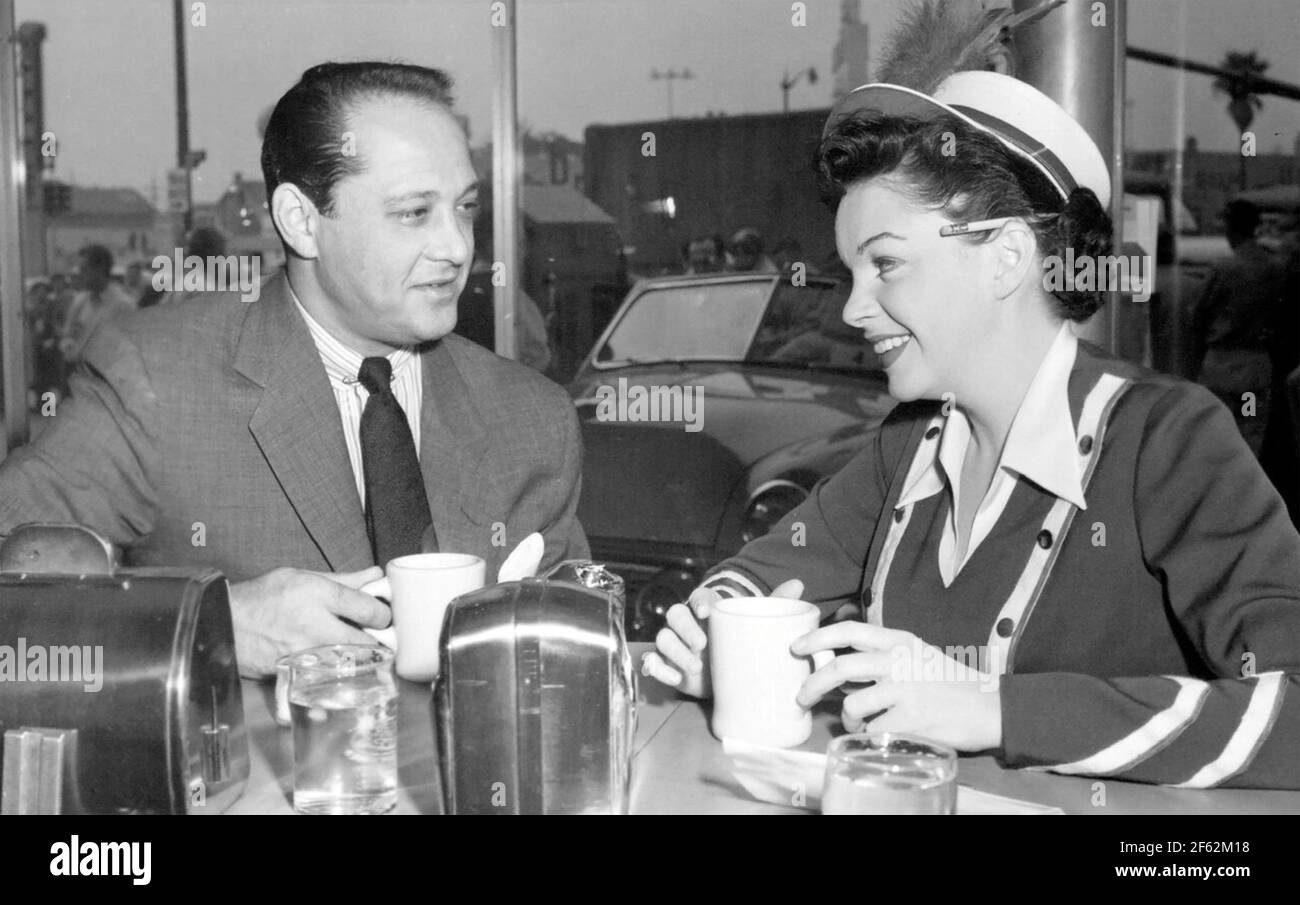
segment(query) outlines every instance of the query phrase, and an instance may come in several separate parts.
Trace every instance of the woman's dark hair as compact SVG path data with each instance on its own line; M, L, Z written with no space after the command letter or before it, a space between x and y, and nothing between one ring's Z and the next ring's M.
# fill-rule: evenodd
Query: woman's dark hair
M408 64L384 62L327 63L314 66L303 74L299 82L280 98L267 123L262 144L261 163L268 200L280 183L292 183L304 192L325 216L334 213L333 187L341 177L362 171L365 162L357 153L350 153L345 137L347 108L361 100L384 95L404 96L451 110L452 79L439 70Z
M1075 188L1068 200L1034 167L1009 151L993 137L950 115L928 120L861 111L842 118L820 142L815 161L819 187L826 202L836 205L851 185L880 176L897 176L902 191L918 204L939 211L955 221L970 221L1012 216L1024 218L1034 232L1043 258L1055 255L1065 260L1067 247L1077 260L1086 255L1095 259L1111 253L1112 238L1110 217L1090 188ZM1053 291L1058 314L1072 321L1084 321L1102 305L1102 294L1094 291ZM973 233L959 240L977 243L988 240L988 233Z

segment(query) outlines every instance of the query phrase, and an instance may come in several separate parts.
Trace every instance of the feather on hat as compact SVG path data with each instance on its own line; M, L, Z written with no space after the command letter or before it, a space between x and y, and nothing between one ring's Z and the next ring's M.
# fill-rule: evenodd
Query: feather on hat
M941 114L953 114L973 127L993 136L1011 151L1029 162L1054 184L1065 200L1077 186L1091 188L1105 207L1111 196L1109 168L1092 138L1059 104L1027 83L1011 76L1012 58L1004 41L1014 28L1047 14L1066 0L1042 0L1018 13L1006 8L988 9L978 0L921 0L905 11L900 26L888 39L876 82L860 86L837 102L825 124L824 135L843 117L868 107L887 114L931 118Z
M945 78L957 72L979 70L995 71L1010 74L1011 58L1004 41L1010 9L987 9L981 0L922 0L904 10L900 23L887 39L875 81L903 86L930 95Z

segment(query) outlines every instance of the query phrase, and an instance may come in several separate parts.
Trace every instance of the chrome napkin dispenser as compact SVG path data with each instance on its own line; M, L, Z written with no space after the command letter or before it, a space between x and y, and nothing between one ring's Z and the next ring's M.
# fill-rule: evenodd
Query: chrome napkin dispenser
M249 775L249 755L226 580L216 570L118 569L113 547L89 530L73 526L25 525L0 544L0 727L4 738L0 811L6 814L220 813L241 795Z
M434 722L440 757L444 814L525 814L628 813L636 696L635 676L617 601L607 592L564 581L527 579L500 584L461 596L447 607L441 642L441 672L434 686Z

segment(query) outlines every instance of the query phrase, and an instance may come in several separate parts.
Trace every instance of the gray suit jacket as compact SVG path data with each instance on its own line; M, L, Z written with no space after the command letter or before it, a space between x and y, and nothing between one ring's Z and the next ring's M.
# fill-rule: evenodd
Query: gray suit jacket
M214 293L170 306L141 310L105 326L86 348L86 367L38 439L0 463L0 536L27 521L71 521L89 526L123 548L129 565L215 566L235 582L283 565L323 571L353 571L373 564L339 414L323 365L281 273L267 280L257 301L243 304L234 293ZM547 543L543 566L589 553L576 513L581 471L581 442L575 410L562 389L524 367L452 334L422 350L423 387L420 461L441 550L479 554L493 577L504 556L530 532L541 531Z

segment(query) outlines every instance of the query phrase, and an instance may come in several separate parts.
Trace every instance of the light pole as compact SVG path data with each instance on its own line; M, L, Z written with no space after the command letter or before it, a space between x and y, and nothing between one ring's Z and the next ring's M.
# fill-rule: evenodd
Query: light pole
M185 173L185 208L182 216L181 243L191 230L193 212L191 175L192 165L189 143L189 120L185 34L185 12L182 0L174 0L173 11L177 125L177 167Z
M1052 98L1086 130L1100 150L1110 172L1112 188L1111 217L1115 225L1114 254L1122 248L1123 200L1123 150L1126 12L1127 0L1104 0L1104 5L1066 4L1049 5L1033 0L1015 0L1013 7L1017 14L1031 17L1014 27L1014 75ZM1107 292L1105 305L1077 331L1080 336L1121 355L1118 292ZM1093 5L1104 11L1106 28L1093 27Z
M521 212L523 163L520 147L518 115L517 14L515 0L505 0L506 20L502 26L494 27L493 50L496 76L492 111L492 175L493 259L505 263L506 280L493 288L495 352L502 357L515 358L517 353L515 312L518 295L523 291L523 237Z
M0 273L4 274L0 288L0 460L4 459L8 450L26 443L28 436L27 326L25 320L25 290L22 249L24 220L27 213L25 180L39 175L26 173L19 137L22 133L18 86L18 30L15 25L14 0L0 0L0 102Z
M781 82L781 86L783 97L783 113L789 113L789 95L790 91L799 81L805 75L810 86L817 83L817 74L815 68L809 66L807 69L801 70L792 77L787 70Z
M673 83L677 80L691 80L695 77L688 68L683 68L680 72L671 68L662 73L655 69L650 73L650 80L664 80L667 84L667 100L668 118L673 119Z

